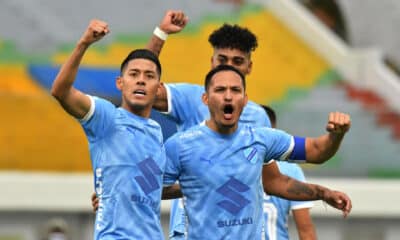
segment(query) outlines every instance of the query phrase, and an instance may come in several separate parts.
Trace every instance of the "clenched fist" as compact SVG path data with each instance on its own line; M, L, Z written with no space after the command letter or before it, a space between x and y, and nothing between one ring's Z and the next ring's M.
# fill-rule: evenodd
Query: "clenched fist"
M159 26L161 30L168 34L171 34L180 32L186 25L188 21L188 17L185 15L183 11L172 10L168 10L170 11L167 11Z
M331 112L329 115L328 124L327 122L326 130L331 133L342 134L344 134L350 129L351 123L350 115L344 113L338 112Z
M107 23L103 21L95 19L91 20L86 30L79 41L80 43L85 45L88 46L104 37L104 36L110 32L109 28Z

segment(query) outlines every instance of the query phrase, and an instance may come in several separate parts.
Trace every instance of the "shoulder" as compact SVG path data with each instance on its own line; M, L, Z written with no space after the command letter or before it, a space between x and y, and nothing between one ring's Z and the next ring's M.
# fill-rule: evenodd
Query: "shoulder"
M248 101L248 102L243 110L242 114L239 121L251 124L254 126L263 126L270 127L271 125L269 118L264 109L258 104L254 102L250 101Z
M187 141L198 138L199 136L203 135L202 126L200 125L196 125L184 131L180 132L179 132L176 134L178 139Z
M158 129L162 130L161 129L161 125L156 121L150 118L148 120L148 125L153 128Z
M170 150L177 151L177 149L183 150L181 149L192 149L199 141L200 143L199 138L204 133L196 126L191 128L187 130L175 133L175 134L168 138L165 144L167 151L172 151Z
M86 123L90 121L93 117L95 115L107 115L108 113L116 110L116 106L107 100L104 99L99 97L88 95L87 95L90 99L91 104L88 112L83 118L78 120L82 123Z
M246 105L244 109L248 109L246 110L248 111L263 113L266 117L268 115L266 114L264 109L258 104L250 100L249 100Z
M204 91L204 87L196 84L184 83L175 83L173 84L165 84L166 87L173 92L176 91L178 91L182 93L188 92L186 93L195 92L199 92L203 93Z
M113 108L117 108L114 104L107 100L100 97L94 96L92 96L88 95L96 105L103 105Z
M255 126L248 124L246 124L244 128L247 132L248 131L255 133L257 135L270 135L281 134L279 133L284 131L282 131L277 129L264 126Z

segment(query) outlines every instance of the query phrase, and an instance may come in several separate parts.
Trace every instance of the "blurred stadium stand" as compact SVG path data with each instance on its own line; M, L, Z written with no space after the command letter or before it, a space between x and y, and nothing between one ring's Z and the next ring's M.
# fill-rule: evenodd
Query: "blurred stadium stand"
M18 0L5 0L0 5L0 108L3 113L0 124L0 187L2 191L0 199L0 240L7 239L31 240L39 238L41 225L51 218L61 216L68 223L72 239L91 239L93 219L89 198L93 188L86 140L79 124L65 113L51 97L48 90L59 67L91 18L98 17L109 22L112 33L88 52L83 62L84 66L79 73L76 87L109 99L118 104L119 95L113 84L120 62L131 49L143 46L166 9L184 9L192 21L183 33L169 38L161 57L164 70L163 80L169 82L189 82L202 84L204 74L208 70L211 50L207 41L207 35L225 21L236 22L249 27L259 37L259 47L253 55L253 73L249 76L248 95L256 102L272 105L278 111L278 126L294 134L315 136L321 134L329 111L340 110L351 114L353 125L338 154L323 166L303 166L310 181L348 192L353 199L354 211L348 220L342 220L339 213L318 203L313 210L318 235L326 239L378 239L393 240L399 237L400 212L398 190L400 186L399 140L400 84L398 76L384 64L384 51L392 48L353 48L331 32L311 13L296 1L264 0L262 6L246 5L239 9L230 5L208 1L195 2L191 1L119 1L118 3L105 1L75 1L64 2L45 0L26 1ZM354 11L353 1L338 1L339 6L345 7L345 19L352 24L348 27L350 41L358 45L360 32L353 27L358 26L349 10ZM164 134L167 138L174 130L173 124L154 111L152 117L172 128L164 128ZM393 6L400 6L395 0L385 0L381 12L392 6L390 12L400 13ZM163 203L163 225L167 226L168 202ZM369 12L373 12L373 0L368 0L366 5ZM294 227L290 233L295 236Z

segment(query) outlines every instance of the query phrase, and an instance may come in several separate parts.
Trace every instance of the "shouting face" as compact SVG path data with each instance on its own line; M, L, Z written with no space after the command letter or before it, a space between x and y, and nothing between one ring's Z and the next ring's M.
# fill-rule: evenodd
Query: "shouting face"
M210 83L202 98L204 103L208 106L210 113L210 119L206 124L212 129L223 134L229 134L235 131L242 111L247 102L247 96L245 92L243 81L239 74L231 70L225 70L215 73L212 77Z

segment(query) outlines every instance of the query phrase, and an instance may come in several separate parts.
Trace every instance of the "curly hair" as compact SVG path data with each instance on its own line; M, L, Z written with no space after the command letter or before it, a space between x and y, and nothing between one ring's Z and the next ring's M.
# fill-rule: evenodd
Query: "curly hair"
M246 28L241 27L237 25L232 25L225 23L223 26L216 30L210 35L208 40L211 45L215 48L223 48L238 49L244 52L250 53L256 49L258 45L256 36L250 31Z

